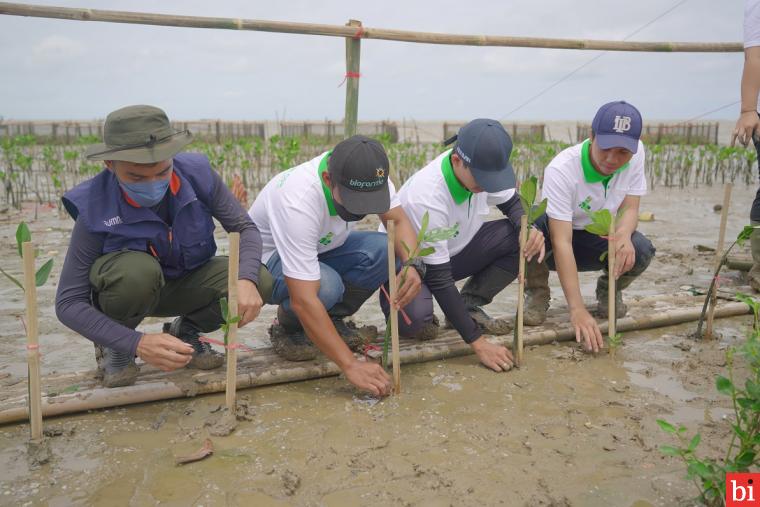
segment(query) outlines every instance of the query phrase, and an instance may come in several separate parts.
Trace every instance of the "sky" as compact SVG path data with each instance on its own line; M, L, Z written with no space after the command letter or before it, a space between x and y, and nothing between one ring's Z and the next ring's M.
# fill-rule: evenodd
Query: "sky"
M0 117L7 119L88 119L105 117L110 111L126 105L144 103L163 107L172 119L281 120L342 120L345 102L345 42L342 38L256 32L146 26L0 16ZM742 53L648 53L608 52L550 91L506 116L526 100L601 53L592 51L491 47L459 47L363 39L362 43L359 120L465 120L479 116L507 121L534 120L588 120L602 103L621 98L639 107L645 120L693 118L738 100L743 57ZM743 0L638 0L634 3L609 0L445 0L367 1L353 0L203 1L87 0L65 1L43 0L48 5L188 15L341 24L356 18L368 27L466 34L621 40L673 7L678 6L633 36L633 41L741 42ZM738 103L702 119L732 119L738 115Z

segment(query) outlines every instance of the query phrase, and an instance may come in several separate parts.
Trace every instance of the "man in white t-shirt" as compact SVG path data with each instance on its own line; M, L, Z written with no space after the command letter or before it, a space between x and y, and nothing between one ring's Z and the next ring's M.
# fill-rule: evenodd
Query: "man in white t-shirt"
M387 235L378 232L354 231L354 223L368 214L378 214L383 223L394 219L397 231L396 254L402 262L409 259L400 242L411 244L417 239L412 226L400 205L389 175L389 161L381 143L363 136L354 136L339 143L333 150L275 176L262 190L248 212L261 233L263 250L262 261L273 278L272 298L267 302L279 305L277 322L269 329L274 351L288 360L310 360L318 355L314 345L338 365L352 384L376 395L389 394L390 378L379 365L358 360L350 350L358 351L363 342L357 331L342 320L354 313L388 278ZM394 306L403 307L417 295L422 284L417 269L410 269L405 284L400 286Z
M583 339L587 349L596 352L603 346L603 338L596 321L585 307L579 285L578 271L603 271L597 282L596 294L599 316L608 318L608 285L607 262L600 259L608 247L608 240L583 230L591 221L588 212L605 208L614 214L620 212L616 228L617 249L616 254L616 317L623 317L627 310L623 303L621 291L646 269L656 251L647 238L637 231L640 198L648 192L644 170L645 156L644 144L640 141L642 122L639 110L622 100L603 105L593 118L591 138L558 154L545 169L542 196L548 199L547 214L535 223L547 238L547 265L532 263L527 268L525 321L526 325L537 325L545 320L550 298L548 283L549 269L556 269L567 301L577 340Z
M495 371L506 371L512 367L513 357L506 347L488 342L483 334L506 334L510 329L502 319L491 318L482 308L516 278L518 272L520 218L524 213L515 189L515 176L509 160L513 142L498 120L476 119L463 126L447 144L456 141L454 148L443 153L413 175L398 192L402 207L418 231L421 227L424 215L428 214L428 230L443 228L457 230L455 237L423 244L423 248L434 248L433 252L424 257L425 266L424 283L419 295L405 308L412 323L398 322L401 336L422 339L434 339L439 326L432 310L434 296L450 324L473 349L482 363ZM544 238L540 231L533 229L527 247L527 256L543 258ZM496 206L508 217L500 220L486 221L492 204ZM453 282L468 278L460 293ZM384 312L388 313L387 305L381 300Z
M758 95L760 91L760 0L745 0L744 23L744 50L745 56L741 84L741 103L740 116L737 121L734 136L745 146L752 140L760 156L760 139L758 139L760 120L758 113ZM753 260L753 265L749 272L750 284L756 291L760 291L760 230L754 230L751 239L751 248ZM751 225L760 225L760 189L759 187L750 212Z

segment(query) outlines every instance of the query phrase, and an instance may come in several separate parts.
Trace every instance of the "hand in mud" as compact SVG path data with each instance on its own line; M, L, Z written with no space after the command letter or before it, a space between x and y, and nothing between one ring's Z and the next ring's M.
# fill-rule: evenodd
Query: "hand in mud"
M531 227L525 247L524 255L528 261L531 261L534 256L538 255L538 261L540 264L543 260L545 255L545 241L543 233L535 227Z
M493 344L487 341L485 337L481 337L470 344L482 364L491 369L497 372L508 371L513 367L514 361L513 357L510 351L503 346Z
M192 355L194 351L192 346L171 335L164 333L153 333L151 334L145 334L141 337L137 347L137 355L144 361L164 371L169 371L186 366L192 358Z
M357 360L355 360L344 369L344 373L348 381L359 389L366 391L376 396L385 396L391 393L391 378L380 365Z
M571 311L571 322L575 330L576 340L580 344L582 339L584 347L587 351L597 352L603 348L604 343L602 335L597 323L591 314L584 308Z
M736 140L738 139L742 145L747 146L752 139L754 133L760 130L760 118L755 111L748 111L742 113L737 121L731 142L731 146L734 146Z
M246 279L242 279L237 281L238 295L238 313L241 317L237 327L242 327L254 320L258 316L263 305L263 301L254 283Z
M398 291L396 295L396 308L403 308L415 298L421 289L422 283L417 270L411 267L407 270L406 278L403 285L401 285L401 274L398 275L397 282Z
M623 274L629 271L633 266L635 262L635 249L629 237L617 240L615 263L615 280Z

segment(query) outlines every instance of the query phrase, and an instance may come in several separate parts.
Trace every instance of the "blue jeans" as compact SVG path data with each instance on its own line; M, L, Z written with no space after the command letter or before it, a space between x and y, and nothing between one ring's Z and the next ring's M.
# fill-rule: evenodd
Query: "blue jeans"
M327 311L343 299L344 283L374 291L388 280L387 236L385 233L364 231L350 233L343 245L318 256L320 272L320 284L318 296ZM267 270L271 273L273 280L273 289L270 303L282 305L283 309L291 311L289 294L279 255L276 251L266 264Z

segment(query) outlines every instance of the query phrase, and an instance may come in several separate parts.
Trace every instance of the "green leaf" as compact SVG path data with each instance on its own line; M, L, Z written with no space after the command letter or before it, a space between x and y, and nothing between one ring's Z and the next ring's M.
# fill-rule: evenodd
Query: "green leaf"
M521 183L519 192L524 208L526 212L531 209L535 201L537 192L537 176L532 176Z
M436 228L429 231L424 235L423 241L427 243L433 243L439 241L450 239L458 235L459 229L459 223L456 223L452 226L447 228L443 227Z
M730 380L720 375L716 377L716 387L719 392L723 394L730 395L732 394L734 388Z
M411 256L411 250L407 244L402 240L401 241L402 247L403 247L408 257Z
M435 248L431 247L426 247L419 251L417 257L424 257L429 255L435 252Z
M688 447L688 452L692 452L696 449L699 444L701 440L701 436L698 432L691 440Z
M419 245L423 242L429 223L429 214L426 210L422 218L420 229L418 233L417 240L417 244Z
M659 449L662 454L670 456L677 456L681 455L681 450L678 448L672 446L664 445L659 447Z
M31 241L31 233L26 223L22 222L17 226L16 236L18 251L19 256L23 256L22 253L22 243Z
M35 275L35 286L39 287L45 284L49 277L53 264L54 259L49 259L43 266L38 269Z
M227 321L228 325L234 324L240 321L241 320L241 316L237 316L233 317Z
M704 479L709 479L712 475L709 468L705 463L696 460L689 464L687 470L688 474L692 477L695 475L700 477Z
M668 433L672 433L675 434L677 430L674 426L666 421L661 419L657 419L656 421L662 430Z
M544 198L538 205L532 207L529 215L528 220L529 224L533 224L539 217L545 213L548 203L548 199Z
M227 321L229 316L229 311L228 302L226 297L222 297L219 301L221 309L222 316L225 321Z
M737 465L742 469L746 469L753 463L756 453L750 450L746 450L738 456L735 461Z
M23 292L24 288L21 282L19 282L16 278L9 274L1 268L0 267L0 272L6 276L9 280L19 287Z
M759 226L746 225L738 235L736 241L740 246L743 246L745 241L749 239L753 233L754 229L760 228Z
M750 309L754 312L756 312L760 306L760 302L759 302L750 296L746 294L740 293L735 294L736 299L748 305Z
M606 258L607 259L609 251L605 251L600 255L599 260L601 262L605 262Z

